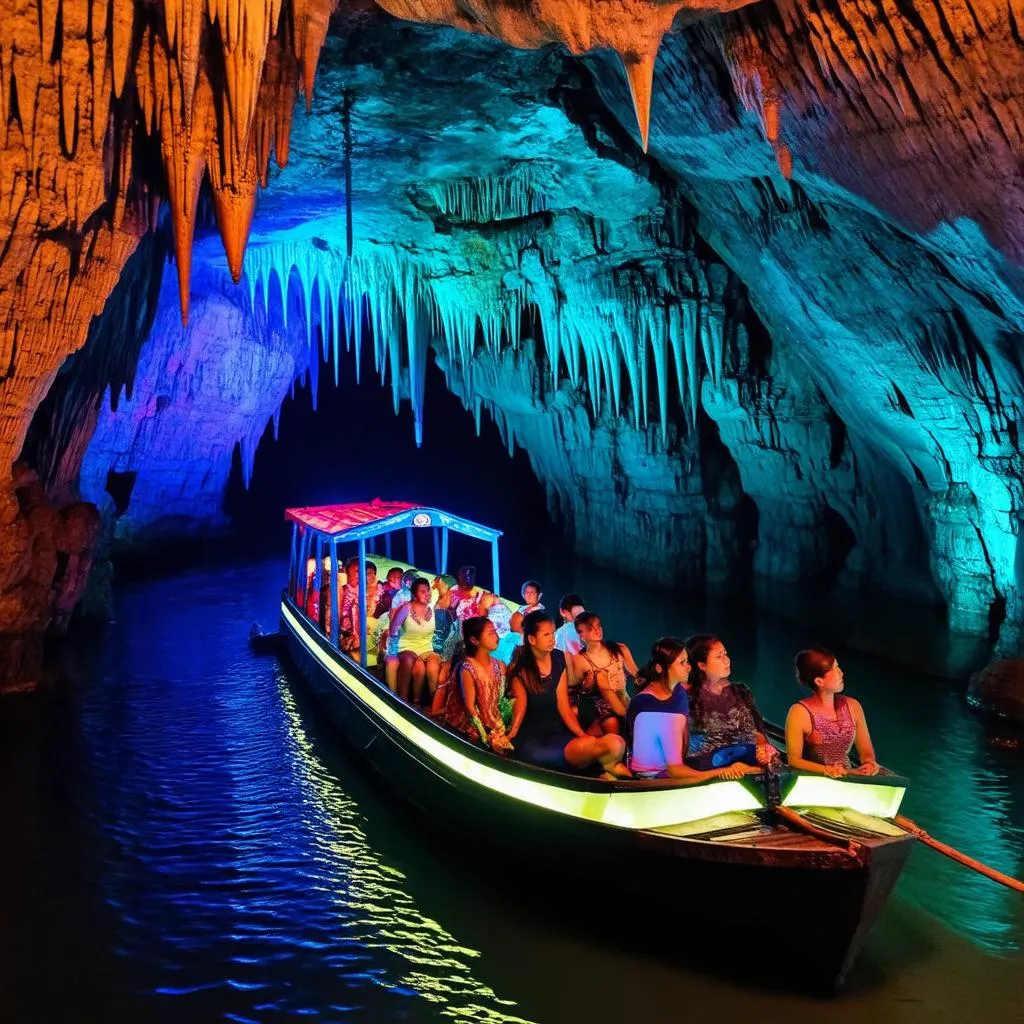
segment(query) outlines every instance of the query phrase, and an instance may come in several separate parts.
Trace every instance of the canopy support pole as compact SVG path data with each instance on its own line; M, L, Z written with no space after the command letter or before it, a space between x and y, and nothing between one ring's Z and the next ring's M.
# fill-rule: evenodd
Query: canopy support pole
M325 632L324 611L322 598L323 584L323 573L322 566L324 542L319 533L316 537L315 546L316 559L314 573L314 586L317 597L317 624L321 630Z
M298 534L299 530L298 523L293 522L292 526L288 589L291 599L297 592L298 568L297 558L298 554Z
M367 638L366 591L366 541L361 538L358 543L359 575L359 586L358 590L360 633L360 659L362 664L365 669L368 663Z
M498 545L498 541L495 537L492 541L492 568L493 594L500 594L499 566Z
M298 558L299 558L298 573L298 579L301 584L296 586L297 603L301 605L301 610L305 615L311 582L307 576L308 549L311 542L311 533L306 529L300 539Z
M414 532L412 527L406 527L407 551L407 560L410 565L411 566L415 567Z
M442 528L441 568L441 574L447 573L449 545L449 528L446 526Z
M329 628L330 632L330 640L333 646L337 647L339 643L340 608L339 601L339 567L336 540L332 540L330 544L331 552L331 608Z
M392 535L390 532L384 535L385 555L388 560L392 560Z
M439 530L436 526L432 530L433 535L434 557L436 570L435 571L436 575L440 575L443 573L441 556Z

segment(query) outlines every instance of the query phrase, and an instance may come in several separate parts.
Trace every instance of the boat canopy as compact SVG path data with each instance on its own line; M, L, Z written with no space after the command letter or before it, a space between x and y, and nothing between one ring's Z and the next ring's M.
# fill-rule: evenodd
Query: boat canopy
M284 519L293 523L291 554L290 589L294 595L299 579L306 586L305 566L309 557L316 558L314 586L319 590L322 582L323 558L328 555L331 560L331 619L328 629L332 643L338 644L339 618L339 572L338 545L353 542L358 544L360 608L366 608L366 541L373 538L384 537L386 557L391 557L391 534L401 530L406 530L408 563L415 565L415 533L417 529L432 528L435 566L438 574L447 572L449 530L490 543L492 551L492 591L500 593L498 541L503 532L445 511L412 503L375 499L366 502L286 509ZM360 654L364 667L367 659L366 614L360 614Z

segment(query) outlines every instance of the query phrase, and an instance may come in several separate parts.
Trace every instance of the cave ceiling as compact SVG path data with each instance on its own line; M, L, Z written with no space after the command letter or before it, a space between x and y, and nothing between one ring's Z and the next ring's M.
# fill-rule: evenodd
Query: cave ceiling
M0 0L0 100L6 115L0 183L0 367L0 458L13 463L62 365L88 338L124 333L125 316L96 320L141 238L167 233L174 269L135 320L157 320L119 409L95 407L87 429L62 427L74 457L53 455L47 481L101 504L108 470L139 472L145 450L176 453L157 476L197 475L174 499L215 516L235 445L246 464L295 380L320 368L308 351L322 339L339 375L361 354L336 354L366 332L375 369L424 428L423 372L430 347L468 408L495 416L510 447L524 446L559 512L623 540L604 560L631 553L667 582L678 582L684 561L709 578L752 546L755 572L797 581L840 564L854 582L921 569L962 626L979 630L994 605L1018 608L1017 517L1024 505L1017 423L1024 396L1024 4L1019 0L576 0L302 0L184 4ZM28 573L34 536L9 486L0 497L0 516L20 538L0 561L0 599ZM166 483L152 485L149 518L173 505ZM125 525L147 507L142 473ZM198 396L214 379L226 380L203 415ZM538 346L512 351L532 319ZM757 505L756 523L741 523L743 500ZM203 453L179 440L188 432L206 439ZM708 456L705 423L712 423L717 455ZM578 449L571 471L557 457Z

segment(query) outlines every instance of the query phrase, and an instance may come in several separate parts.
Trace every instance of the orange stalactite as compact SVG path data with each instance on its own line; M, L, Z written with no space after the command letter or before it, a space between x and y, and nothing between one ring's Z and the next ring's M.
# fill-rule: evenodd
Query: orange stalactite
M221 176L216 155L211 153L209 168L215 212L231 275L235 283L239 282L242 274L244 255L252 222L259 179L254 137L251 137L242 163L234 168L232 177L229 181Z
M554 42L564 45L571 53L582 54L603 48L618 52L627 75L643 147L647 148L654 67L662 39L681 12L696 14L720 13L740 9L754 0L520 0L511 4L508 0L377 0L378 4L397 17L413 21L447 24L466 31L491 35L519 48L534 49Z

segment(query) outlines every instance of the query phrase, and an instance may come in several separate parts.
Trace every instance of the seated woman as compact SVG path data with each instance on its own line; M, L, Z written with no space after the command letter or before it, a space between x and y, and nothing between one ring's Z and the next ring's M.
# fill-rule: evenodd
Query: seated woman
M456 586L456 578L446 574L435 577L431 585L438 595L434 603L435 629L433 642L434 650L440 655L444 649L444 645L450 633L455 618L451 608L451 589Z
M480 599L485 592L475 584L476 576L476 568L472 566L462 566L456 572L457 584L450 592L450 599L452 611L462 622L467 618L486 614L487 609L478 607Z
M635 776L643 778L671 777L686 783L702 782L717 778L736 779L760 770L754 766L738 763L706 771L697 770L685 764L684 757L687 746L687 724L689 705L685 685L690 673L687 651L682 641L674 637L666 637L654 642L650 660L640 671L637 682L641 689L630 703L625 716L631 751L630 768Z
M637 666L626 644L604 640L602 622L596 613L584 611L576 617L574 623L582 645L580 652L571 656L570 667L574 678L581 680L584 688L593 693L594 722L589 726L592 734L620 732L619 720L625 716L629 700L626 688L626 672L636 676Z
M542 595L541 584L533 580L527 580L521 586L521 596L524 603L511 617L510 628L515 632L521 634L523 618L532 611L544 610L544 606L540 602Z
M403 570L397 566L393 566L387 572L380 599L374 613L376 617L386 616L391 609L393 599L402 586L403 578Z
M792 705L786 719L786 743L788 764L794 768L823 774L833 778L848 775L876 775L879 769L862 706L859 701L844 695L844 675L833 653L823 648L809 648L799 653L795 660L796 677L799 683L811 690L812 695ZM854 743L861 763L857 769L852 768L849 752Z
M781 762L779 754L767 739L763 718L757 708L753 695L746 685L730 682L731 663L723 643L716 636L704 634L690 637L686 642L690 668L689 692L690 710L689 726L690 734L687 763L700 769L716 768L739 761L763 765Z
M359 559L352 558L345 565L346 580L340 594L339 637L339 648L358 660L361 640L361 616L366 615L368 644L375 631L376 621L372 615L380 600L382 585L376 578L376 565L370 561L365 562L366 568L365 609L359 609Z
M538 765L560 771L585 769L595 764L600 765L604 778L630 777L630 772L623 763L625 748L624 740L618 735L590 736L580 723L572 701L564 652L555 649L555 622L545 611L533 611L523 619L524 644L516 650L509 672L509 683L514 709L509 735L523 759Z
M444 683L438 686L431 713L439 716L446 724L502 754L512 749L505 731L499 707L505 684L505 665L491 656L498 643L497 633L492 623L483 615L466 619L462 625L463 646L456 656L450 674Z
M411 588L412 600L399 608L392 617L389 632L390 639L398 641L397 695L402 699L415 704L421 703L424 679L431 698L436 690L441 658L434 652L433 643L435 628L434 614L431 604L431 585L425 578L416 578Z

